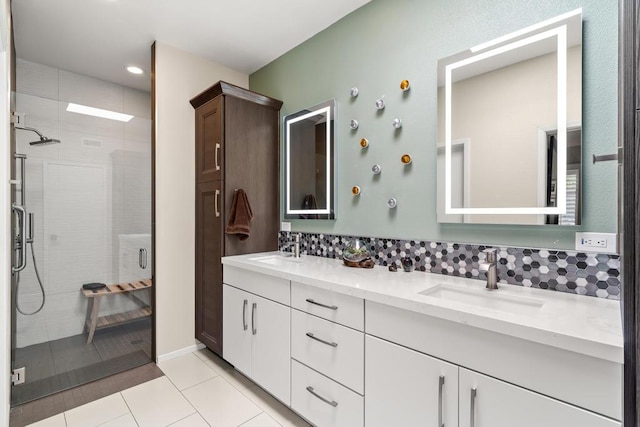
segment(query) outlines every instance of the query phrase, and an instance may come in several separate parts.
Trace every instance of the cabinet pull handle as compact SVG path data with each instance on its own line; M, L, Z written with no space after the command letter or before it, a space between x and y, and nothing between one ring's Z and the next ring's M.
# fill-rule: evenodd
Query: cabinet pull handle
M144 269L143 264L143 250L141 247L139 250L139 267L142 269Z
M248 328L248 326L246 322L246 309L248 304L248 300L246 299L244 299L243 304L242 321L243 329L245 332Z
M312 339L327 345L330 346L334 347L334 348L338 346L338 344L339 343L331 342L315 337L313 333L307 332L306 335L307 336Z
M146 269L148 265L148 252L146 248L143 248L144 260L144 267L142 268Z
M220 170L219 160L218 159L218 154L221 148L221 144L217 143L215 145L215 161L216 171Z
M438 427L444 427L445 425L443 422L443 389L445 382L445 378L444 374L439 376L438 399Z
M307 391L322 401L332 406L333 407L337 407L338 403L334 401L331 401L321 396L315 392L313 387L307 385L306 389Z
M27 259L27 241L26 218L27 214L24 207L14 203L12 206L12 211L18 215L18 222L19 230L16 239L14 249L20 251L19 264L16 266L12 266L12 274L21 271L26 267Z
M257 330L255 327L255 322L257 303L253 303L252 306L252 334L256 336Z
M477 388L473 388L471 389L470 398L470 427L475 427L475 402L477 394Z
M220 217L220 213L218 205L218 201L220 194L220 190L215 189L215 197L214 201L215 207L215 215L216 217Z
M317 302L310 298L308 298L305 300L309 303L325 308L333 310L337 310L338 308L337 306L333 305L327 305L320 303Z

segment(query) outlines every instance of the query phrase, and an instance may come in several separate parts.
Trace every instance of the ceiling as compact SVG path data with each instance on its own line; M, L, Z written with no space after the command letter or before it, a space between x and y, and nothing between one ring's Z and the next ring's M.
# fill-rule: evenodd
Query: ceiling
M150 46L156 40L209 59L238 71L250 74L321 31L371 0L326 0L319 2L304 0L12 0L16 51L19 58L148 91L150 87ZM125 70L125 65L138 65L147 72L142 76L133 76Z

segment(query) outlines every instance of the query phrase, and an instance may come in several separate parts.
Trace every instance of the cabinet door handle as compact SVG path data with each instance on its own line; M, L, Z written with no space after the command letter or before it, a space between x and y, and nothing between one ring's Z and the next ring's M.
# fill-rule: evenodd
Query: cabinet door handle
M331 342L315 337L313 333L309 332L307 332L306 335L307 336L312 339L327 345L329 346L336 347L338 346L338 343L334 342Z
M221 148L221 144L217 143L215 145L215 161L216 171L220 170L220 168L218 154Z
M308 298L305 300L309 303L325 308L333 310L337 310L338 308L337 306L333 305L328 305L317 302L310 298Z
M220 190L215 189L215 197L214 201L215 209L215 215L216 217L220 217L220 213L218 205L218 201L220 194Z
M445 382L445 378L444 374L439 376L438 397L438 427L444 427L445 425L443 422L443 389Z
M477 388L472 388L470 394L470 427L475 427L475 402L477 394Z
M332 406L333 407L337 407L338 403L334 401L331 401L321 396L315 392L313 387L307 385L306 389L307 391L322 401Z
M252 334L256 336L257 330L255 326L255 321L256 313L257 303L253 303L252 306Z
M146 248L143 248L144 262L144 267L142 268L146 269L148 265L148 253Z
M248 326L246 322L246 309L248 304L248 300L246 299L245 298L243 302L242 321L243 329L245 332L248 328Z
M143 248L139 249L139 267L142 269L144 269L143 262Z

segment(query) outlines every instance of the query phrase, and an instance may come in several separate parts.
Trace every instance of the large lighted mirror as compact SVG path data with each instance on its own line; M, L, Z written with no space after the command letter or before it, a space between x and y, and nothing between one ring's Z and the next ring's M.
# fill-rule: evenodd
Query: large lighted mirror
M582 101L582 12L577 10L440 60L438 66L439 141L438 152L438 221L448 223L478 223L578 225L581 221Z
M287 116L284 120L285 150L285 219L335 219L334 193L333 189L334 183L334 119L335 101L331 100Z

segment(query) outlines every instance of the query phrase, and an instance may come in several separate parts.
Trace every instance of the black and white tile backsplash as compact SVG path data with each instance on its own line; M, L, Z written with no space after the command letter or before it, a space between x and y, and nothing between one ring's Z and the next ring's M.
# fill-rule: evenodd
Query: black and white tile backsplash
M410 256L413 260L415 270L426 272L486 280L485 274L479 271L479 263L485 259L484 249L497 248L497 265L499 282L603 298L620 299L620 260L618 255L577 252L578 251L534 249L424 241L307 233L301 233L301 250L302 254L332 258L341 258L344 247L352 240L356 238L365 243L374 257L376 264L386 266L396 262L400 268L400 258ZM280 232L280 247L284 250L291 250L283 245L291 239L291 232Z

